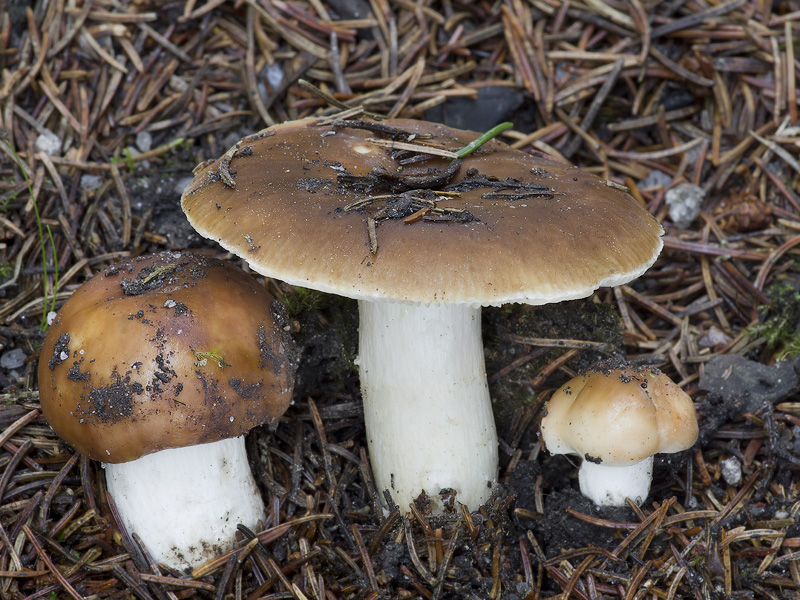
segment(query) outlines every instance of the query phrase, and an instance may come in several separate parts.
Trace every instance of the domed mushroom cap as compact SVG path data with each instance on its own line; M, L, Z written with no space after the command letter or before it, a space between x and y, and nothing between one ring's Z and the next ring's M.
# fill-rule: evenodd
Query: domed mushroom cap
M589 461L610 466L619 466L636 463L658 453L672 453L691 447L698 437L697 417L691 398L664 374L654 369L637 369L629 367L621 369L599 370L572 379L554 394L547 405L547 414L541 425L542 437L549 451L554 454L577 454Z
M182 207L195 230L245 259L258 272L298 285L365 300L386 299L432 303L444 302L491 305L513 302L540 304L588 296L598 287L617 285L638 277L654 262L662 247L660 224L628 194L583 170L514 149L493 139L459 162L440 158L404 165L402 155L385 147L392 139L457 151L480 134L415 120L347 121L318 126L313 118L280 124L244 140L222 160L202 166L182 195Z
M272 296L250 276L224 262L188 253L167 252L115 264L82 285L60 310L43 343L38 373L43 414L56 432L80 452L96 460L113 463L127 462L160 450L195 445L240 436L256 425L281 416L290 402L296 356Z

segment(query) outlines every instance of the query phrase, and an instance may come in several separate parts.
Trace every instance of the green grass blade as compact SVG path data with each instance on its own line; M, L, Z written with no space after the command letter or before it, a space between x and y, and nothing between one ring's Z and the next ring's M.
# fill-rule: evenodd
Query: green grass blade
M456 152L459 158L463 158L467 156L494 137L514 126L512 122L504 122L497 125L472 142L468 144Z
M47 301L47 289L48 273L46 253L46 241L44 233L44 229L38 209L30 179L24 165L9 140L4 140L10 150L19 170L22 174L27 186L31 199L37 224L42 256L43 278L43 291L45 298L42 316L40 323L40 328L45 329L47 324L48 304L51 311L55 309L56 292L58 285L58 260L54 240L49 226L46 227L47 231L47 235L53 252L55 267L53 296L50 302Z

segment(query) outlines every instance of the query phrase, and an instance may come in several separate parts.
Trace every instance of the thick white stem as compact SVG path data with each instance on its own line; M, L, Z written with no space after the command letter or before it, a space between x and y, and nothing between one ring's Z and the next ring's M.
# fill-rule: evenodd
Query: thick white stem
M423 490L436 501L436 508L441 509L439 490L451 488L457 492L456 500L474 510L489 499L491 485L496 481L498 464L497 439L485 371L480 322L480 309L462 305L415 305L396 302L360 301L360 332L359 365L369 451L379 493L388 488L394 501L404 512Z
M155 560L180 570L190 569L234 547L236 526L241 523L252 529L265 517L264 505L250 470L243 437L183 448L164 450L127 463L105 464L107 485L117 507L122 521L129 533L137 532Z
M645 500L649 492L652 476L653 456L632 465L622 466L613 466L594 463L584 459L579 470L579 483L582 494L592 500L599 506L626 506L626 497L639 504Z

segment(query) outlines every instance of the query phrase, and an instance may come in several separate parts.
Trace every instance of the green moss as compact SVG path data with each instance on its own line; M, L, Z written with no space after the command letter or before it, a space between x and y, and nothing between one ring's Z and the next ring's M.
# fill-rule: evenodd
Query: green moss
M326 295L321 292L314 290L297 286L292 286L292 293L287 293L282 300L286 308L288 316L292 319L300 321L309 313L319 310L325 305L326 301L325 299Z
M747 334L753 337L764 337L768 348L780 360L793 357L800 353L800 290L790 283L786 282L779 282L770 286L765 293L768 303L759 307L759 322L747 328Z

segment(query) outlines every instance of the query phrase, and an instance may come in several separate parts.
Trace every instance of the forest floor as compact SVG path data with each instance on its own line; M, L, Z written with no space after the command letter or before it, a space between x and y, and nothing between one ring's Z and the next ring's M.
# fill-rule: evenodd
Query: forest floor
M249 599L452 598L506 600L565 599L800 598L800 401L796 355L800 352L800 94L800 2L745 0L497 0L188 0L0 0L0 598ZM377 505L368 459L356 369L357 312L354 302L267 281L288 307L303 355L292 406L276 425L251 431L247 446L269 513L263 530L228 554L185 575L154 564L119 526L107 501L102 466L74 453L46 424L39 409L36 371L47 319L83 281L120 258L186 247L245 264L194 233L180 209L179 198L197 163L219 156L242 137L276 123L358 106L379 114L440 121L481 132L505 120L515 124L498 138L514 147L567 160L627 189L663 224L665 249L653 267L634 283L600 290L589 299L540 307L516 306L484 309L486 360L500 438L501 478L487 506L435 516L420 506L407 514L383 512ZM690 451L656 458L654 487L643 505L601 510L579 494L574 460L550 456L538 440L543 405L558 386L598 361L612 357L660 368L693 398L700 420L700 439Z

